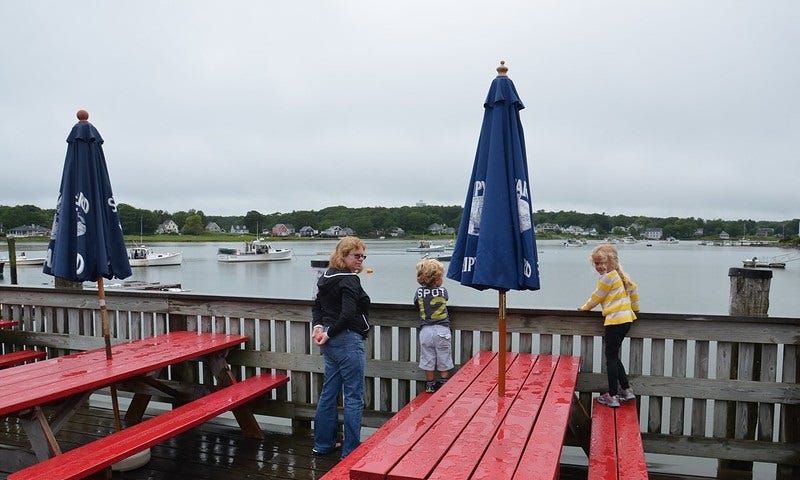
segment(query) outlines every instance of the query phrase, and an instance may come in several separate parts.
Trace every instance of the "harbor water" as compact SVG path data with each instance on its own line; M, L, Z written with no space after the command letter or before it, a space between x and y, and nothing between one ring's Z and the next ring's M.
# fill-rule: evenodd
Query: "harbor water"
M765 260L798 252L774 247L713 246L687 241L669 243L641 242L617 245L623 267L639 286L642 312L728 315L730 289L729 268L743 266L743 260L755 257ZM218 248L244 248L244 242L220 243L161 243L150 246L158 252L183 251L183 265L177 266L134 268L129 281L178 285L186 291L203 294L291 299L308 299L312 297L315 273L311 265L312 260L326 260L335 243L334 240L274 242L276 247L293 249L294 257L286 261L243 263L217 262L216 255ZM575 309L584 302L594 288L598 275L589 264L588 254L597 241L578 247L566 247L561 240L538 240L541 290L507 293L508 308ZM411 303L416 286L415 265L424 254L405 251L419 243L411 240L367 240L367 256L361 277L364 287L375 303ZM800 280L800 262L789 261L784 269L772 269L769 315L773 317L796 317L800 312L800 296L796 295ZM495 290L477 291L446 279L444 285L449 291L451 305L478 306L497 306L498 296ZM53 278L42 273L41 266L21 266L17 269L18 284L32 286L53 285ZM17 252L25 252L29 257L44 256L45 243L26 243L20 237L17 241ZM10 284L10 266L6 265L5 274L0 284ZM124 282L114 279L104 282L108 289Z

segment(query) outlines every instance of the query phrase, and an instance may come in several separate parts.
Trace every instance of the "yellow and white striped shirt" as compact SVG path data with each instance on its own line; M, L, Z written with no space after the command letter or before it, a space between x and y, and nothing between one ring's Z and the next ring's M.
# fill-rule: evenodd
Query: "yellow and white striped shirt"
M602 308L602 312L605 317L604 326L621 324L633 321L637 318L635 312L639 311L639 302L638 289L635 283L631 282L630 290L626 291L621 278L615 269L601 276L597 283L596 289L580 310L588 311L600 304Z

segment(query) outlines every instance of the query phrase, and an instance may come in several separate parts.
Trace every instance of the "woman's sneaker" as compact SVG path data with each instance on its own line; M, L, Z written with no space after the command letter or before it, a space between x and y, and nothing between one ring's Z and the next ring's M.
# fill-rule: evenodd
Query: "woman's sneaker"
M611 407L615 408L620 406L619 396L615 395L611 395L607 392L598 397L598 403Z
M619 395L619 399L622 403L623 402L636 399L631 387L626 389L622 389Z
M424 390L428 393L433 393L436 391L437 387L437 382L435 381L427 381L426 384L426 390Z

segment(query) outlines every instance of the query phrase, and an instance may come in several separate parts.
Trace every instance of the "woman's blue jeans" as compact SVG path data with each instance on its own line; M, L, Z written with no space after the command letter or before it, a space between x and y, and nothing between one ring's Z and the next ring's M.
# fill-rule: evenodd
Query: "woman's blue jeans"
M364 339L360 334L347 330L328 340L321 348L325 363L325 378L315 414L314 433L314 448L317 452L324 453L332 451L335 447L338 425L337 405L339 396L343 391L344 440L341 453L342 459L355 449L360 443L361 425L364 406L364 382L365 360Z

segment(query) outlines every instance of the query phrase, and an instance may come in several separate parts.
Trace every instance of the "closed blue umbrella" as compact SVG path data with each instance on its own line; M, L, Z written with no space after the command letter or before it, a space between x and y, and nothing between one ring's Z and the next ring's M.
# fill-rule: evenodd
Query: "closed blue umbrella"
M125 279L131 275L127 252L102 148L103 140L96 128L88 121L88 113L82 109L78 113L79 122L75 124L67 139L68 144L60 191L43 273L72 281L97 281L103 333L105 338L107 358L111 359L110 338L103 286L103 278Z
M508 290L536 290L540 288L538 269L538 260L534 230L526 153L523 130L518 112L524 108L513 83L506 75L507 69L502 61L497 69L498 75L492 82L484 106L484 115L476 154L458 235L447 275L451 279L478 290L495 289L499 291L499 394L504 396L506 335L505 328L505 295Z

